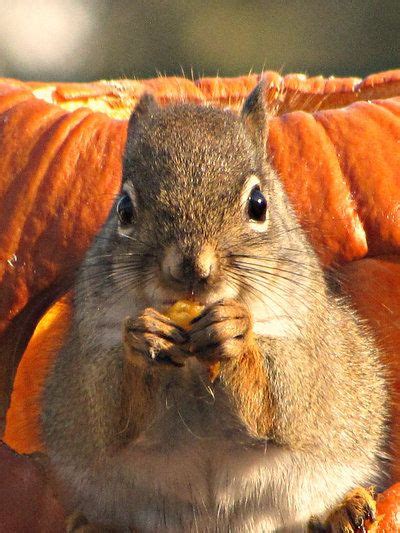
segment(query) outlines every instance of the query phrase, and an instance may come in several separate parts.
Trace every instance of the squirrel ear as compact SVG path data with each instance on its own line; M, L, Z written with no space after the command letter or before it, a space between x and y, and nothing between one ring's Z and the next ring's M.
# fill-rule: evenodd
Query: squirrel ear
M157 103L153 95L149 93L144 93L140 98L134 109L133 114L137 116L144 116L150 114L158 109Z
M134 147L140 134L140 124L142 120L156 111L159 107L152 95L148 93L144 93L140 98L131 115L128 122L127 137L124 154L124 160L123 181L125 181L126 177L129 173L129 161Z
M241 112L242 121L257 147L264 152L267 138L267 124L268 114L264 96L266 85L265 81L261 80L248 96L243 105Z
M152 94L148 93L144 93L140 98L133 111L129 119L128 128L128 140L135 131L137 127L138 122L143 118L151 114L156 111L159 107L155 99Z

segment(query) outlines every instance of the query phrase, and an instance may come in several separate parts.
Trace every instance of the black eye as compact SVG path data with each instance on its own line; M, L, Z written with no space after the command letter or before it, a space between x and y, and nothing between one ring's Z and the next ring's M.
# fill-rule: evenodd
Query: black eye
M267 202L258 185L251 190L251 192L248 201L248 214L250 218L255 221L261 222L265 221L266 217L267 206Z
M116 208L117 212L121 225L127 225L132 223L134 218L134 208L130 197L125 193L120 199L117 204Z

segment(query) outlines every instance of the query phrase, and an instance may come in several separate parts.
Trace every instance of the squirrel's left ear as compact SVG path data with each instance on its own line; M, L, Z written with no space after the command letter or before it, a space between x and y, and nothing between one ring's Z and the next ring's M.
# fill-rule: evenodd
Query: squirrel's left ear
M264 152L265 149L268 132L267 123L269 116L266 105L264 96L266 85L265 81L261 80L248 96L245 101L241 111L241 118L255 145Z

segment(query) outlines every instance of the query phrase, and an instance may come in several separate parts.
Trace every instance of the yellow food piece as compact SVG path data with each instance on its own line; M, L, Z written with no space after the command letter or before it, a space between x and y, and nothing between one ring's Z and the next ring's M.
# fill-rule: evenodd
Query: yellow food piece
M204 310L204 306L188 300L179 300L168 308L165 314L168 317L177 325L186 330L189 330L191 321L199 315ZM212 384L218 377L220 370L220 363L219 361L208 366L208 372L209 378Z
M181 327L186 330L190 329L190 324L192 320L200 314L203 310L204 306L191 301L185 300L179 300L172 305L172 306L168 308L165 314L167 316L177 325Z

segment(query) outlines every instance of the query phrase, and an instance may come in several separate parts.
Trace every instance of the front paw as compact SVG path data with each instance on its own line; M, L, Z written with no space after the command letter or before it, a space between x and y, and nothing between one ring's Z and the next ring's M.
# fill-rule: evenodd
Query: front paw
M187 340L187 333L180 327L174 324L170 319L153 309L148 307L137 319L127 318L124 324L124 338L125 358L131 363L141 366L155 365L157 363L161 363L179 366L183 366L188 354L184 349L184 345Z
M249 343L252 329L252 321L249 309L244 305L233 300L222 300L205 309L199 316L192 321L192 325L189 334L189 340L190 352L194 355L201 361L208 364L239 357L245 352L247 343Z
M325 523L321 523L318 519L311 519L309 526L309 531L313 533L361 533L367 531L366 526L375 522L376 514L376 502L374 496L374 492L372 488L366 489L358 487L346 494L343 500L329 515Z

